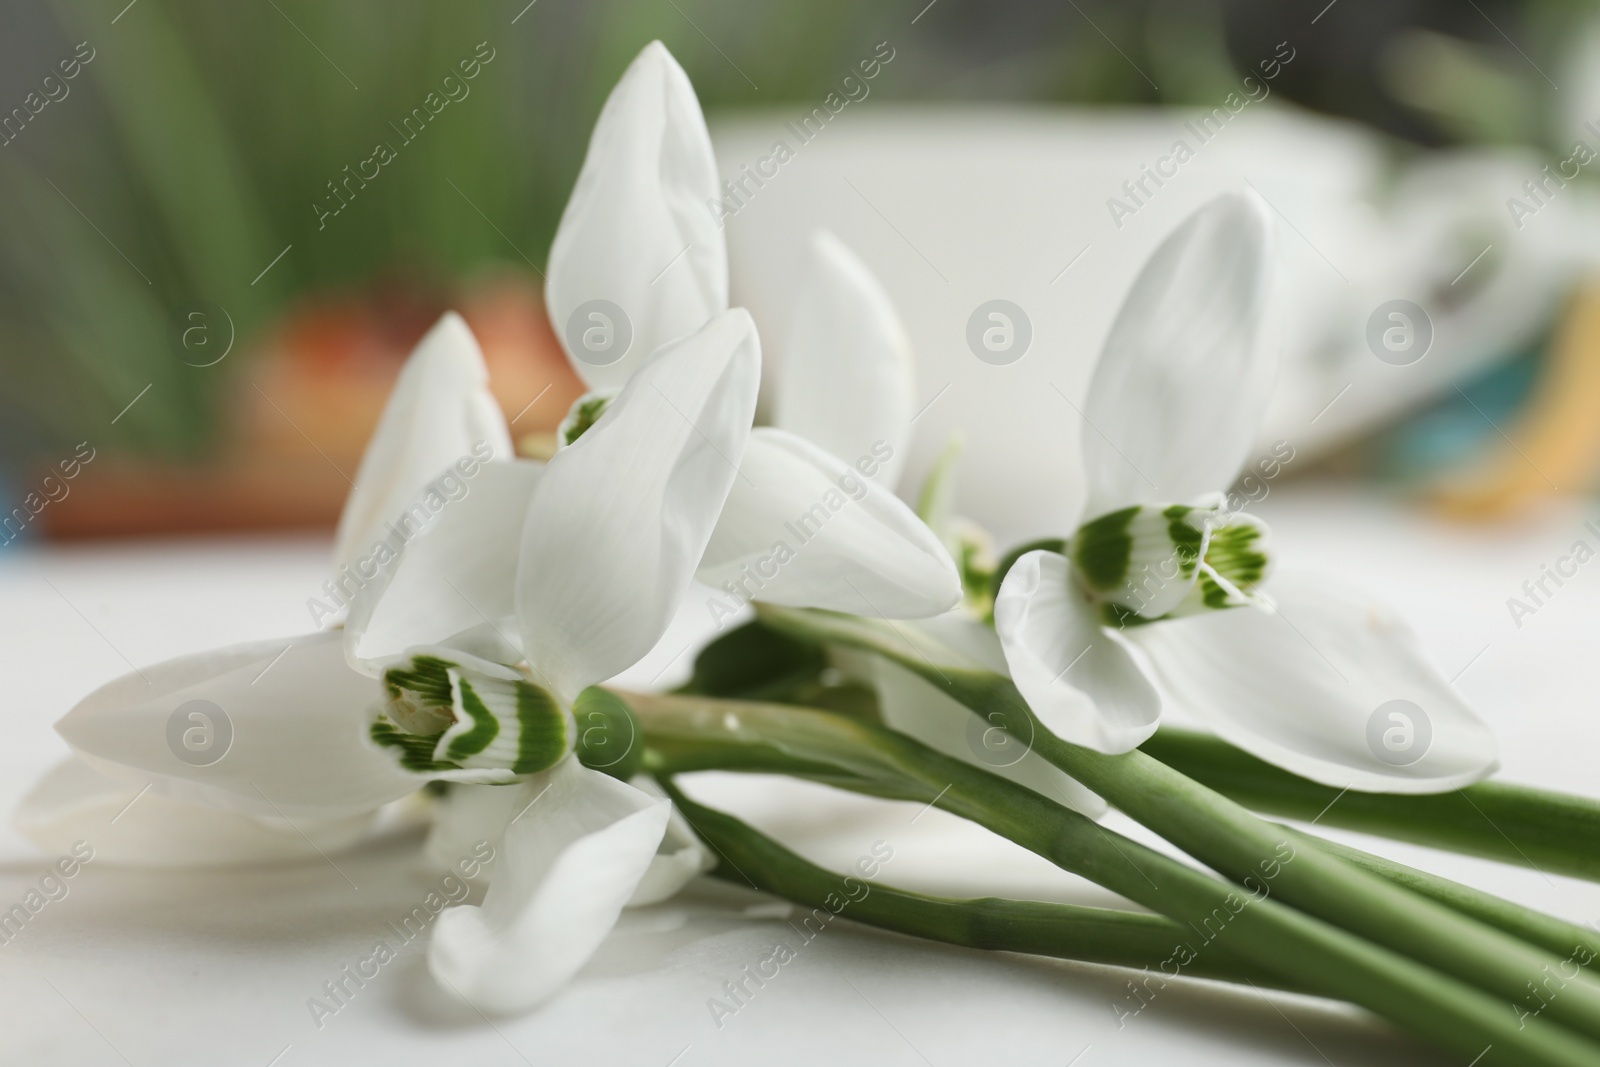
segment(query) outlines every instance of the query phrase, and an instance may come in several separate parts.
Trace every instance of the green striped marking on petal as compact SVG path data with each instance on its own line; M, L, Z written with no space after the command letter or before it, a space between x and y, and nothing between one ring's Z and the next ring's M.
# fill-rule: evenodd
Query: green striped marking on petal
M1270 572L1272 559L1268 544L1270 531L1262 520L1246 514L1235 514L1223 525L1212 531L1196 585L1187 598L1171 612L1176 617L1210 610L1221 610L1255 603L1255 590Z
M1252 516L1240 515L1237 521L1213 531L1205 557L1206 564L1234 585L1247 592L1265 578L1270 565L1270 557L1266 545L1268 530L1265 524Z
M452 760L462 760L483 752L500 732L499 720L485 704L471 684L452 671L451 676L456 690L458 706L470 725L468 729L455 735L446 746L446 756Z
M414 654L405 666L385 671L384 682L390 699L372 729L373 741L398 750L400 762L409 770L466 781L505 781L551 767L572 750L574 733L571 716L550 693L513 668L462 654L443 655Z
M529 774L555 765L573 745L570 729L570 720L548 691L526 682L518 682L517 717L519 732L517 756L511 768L518 774Z
M1133 535L1130 528L1143 509L1138 505L1105 514L1080 526L1072 540L1071 557L1080 578L1090 591L1100 593L1115 590L1125 581L1133 554Z
M1173 505L1163 510L1162 516L1166 521L1167 534L1173 550L1173 554L1182 574L1186 576L1193 573L1201 556L1207 550L1205 542L1206 524L1215 513L1215 509L1199 509L1184 505Z
M459 765L434 759L435 742L433 738L406 733L386 717L380 716L372 722L369 731L370 738L380 746L396 750L396 757L403 768L421 774L460 770Z
M439 757L459 762L463 769L499 769L526 775L552 766L571 750L573 733L568 715L549 692L522 677L502 677L453 669L457 722L439 741Z
M1187 596L1195 583L1209 538L1208 525L1216 513L1216 508L1176 504L1135 505L1102 515L1082 525L1071 540L1069 551L1079 581L1092 598L1147 618L1161 617Z

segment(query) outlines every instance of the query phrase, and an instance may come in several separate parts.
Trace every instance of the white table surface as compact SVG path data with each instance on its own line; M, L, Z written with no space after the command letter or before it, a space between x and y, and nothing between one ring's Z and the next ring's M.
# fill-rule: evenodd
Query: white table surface
M706 1006L724 982L795 934L766 898L707 880L667 904L630 913L571 987L537 1013L488 1025L443 1006L413 945L319 1030L305 1001L418 902L440 876L419 856L413 834L337 856L351 882L325 862L221 872L139 872L92 863L0 953L0 1064L298 1067L309 1064L494 1065L933 1064L1007 1063L1086 1067L1173 1062L1195 1065L1454 1064L1355 1009L1196 981L1174 983L1122 1030L1110 1007L1125 993L1125 971L948 948L840 922L828 928L720 1028ZM1506 779L1592 793L1600 730L1600 564L1584 570L1518 630L1504 602L1576 538L1594 506L1568 504L1510 530L1474 531L1441 525L1375 496L1292 485L1275 490L1260 511L1272 521L1282 558L1379 589L1415 623L1439 664L1499 731ZM310 630L304 602L321 580L327 544L316 540L236 540L127 544L0 552L0 674L8 692L0 757L0 809L9 810L64 749L50 726L82 693L130 668L203 647ZM884 879L913 888L1107 903L1106 893L941 812L860 799L800 784L702 777L694 791L741 814L823 863L847 865L879 839L896 849ZM1600 886L1384 842L1376 850L1580 922L1600 919ZM9 906L37 881L47 860L8 826L0 827L0 901ZM681 652L688 638L677 631L639 671L649 678ZM663 679L688 667L683 655Z

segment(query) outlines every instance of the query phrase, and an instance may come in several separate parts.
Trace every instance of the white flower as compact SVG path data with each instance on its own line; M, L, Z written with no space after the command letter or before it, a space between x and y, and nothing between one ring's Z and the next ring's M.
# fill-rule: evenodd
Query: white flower
M909 345L884 291L855 256L829 235L819 235L796 290L788 359L780 384L777 426L754 429L739 463L739 474L698 571L702 580L739 598L894 618L928 617L943 612L959 600L959 577L939 541L893 493L907 447L911 399ZM596 392L578 404L596 404L634 372L640 351L696 328L727 305L727 254L720 226L711 207L720 197L709 137L689 80L664 46L655 41L640 53L614 89L594 129L586 159L552 246L546 293L547 310L575 369ZM621 308L627 328L608 322L600 338L633 337L626 354L586 348L583 311L595 300Z
M1129 751L1155 731L1162 706L1156 685L1232 743L1291 771L1339 788L1414 793L1450 790L1485 776L1498 765L1490 731L1421 655L1415 637L1388 612L1348 588L1295 577L1276 578L1263 590L1270 562L1264 523L1223 509L1222 495L1249 456L1273 382L1277 358L1257 337L1267 285L1269 220L1256 197L1230 194L1200 209L1163 242L1142 271L1111 328L1084 403L1082 435L1088 494L1083 520L1063 545L1024 553L1006 575L993 612L1012 678L1044 724L1064 739L1105 752ZM1381 705L1409 700L1418 752L1385 751L1369 728ZM1149 672L1134 649L1148 653Z
M650 355L581 440L545 464L511 460L485 464L466 495L449 503L356 598L347 629L180 658L119 679L85 698L57 727L89 767L160 795L155 809L184 819L172 832L212 823L185 815L199 805L325 839L432 779L513 783L508 787L461 785L442 811L442 837L467 827L499 843L485 902L441 913L429 949L430 968L443 984L486 1011L522 1011L551 995L583 965L630 899L660 899L702 868L697 849L678 838L661 851L671 812L667 800L582 766L574 755L574 706L585 689L629 667L655 644L685 593L731 484L751 423L759 377L759 348L748 315L732 310ZM345 529L370 532L395 518L411 487L431 483L464 439L438 428L506 437L485 388L481 357L469 332L447 320L415 352L360 469L384 478L353 494ZM105 804L106 782L87 770L59 772L29 799L18 823L48 842ZM207 701L232 736L224 755L202 766L181 757L168 731L172 712L191 701ZM481 819L487 792L498 796L489 825ZM185 863L195 851L179 847L168 857ZM432 445L419 448L408 428L417 428Z
M658 40L642 49L612 91L594 127L588 151L551 246L547 267L546 303L557 334L562 337L572 313L590 300L606 299L623 308L631 320L632 342L623 358L602 366L594 361L574 360L576 369L592 389L620 388L647 354L663 343L692 332L728 306L727 253L718 224L704 203L718 188L716 166L704 118L687 75Z
M449 312L423 337L403 368L357 472L354 486L343 508L335 542L334 571L362 556L387 535L386 524L398 518L420 498L432 480L464 457L482 458L487 453L496 461L509 461L515 454L505 420L487 385L487 370L469 327L457 313Z

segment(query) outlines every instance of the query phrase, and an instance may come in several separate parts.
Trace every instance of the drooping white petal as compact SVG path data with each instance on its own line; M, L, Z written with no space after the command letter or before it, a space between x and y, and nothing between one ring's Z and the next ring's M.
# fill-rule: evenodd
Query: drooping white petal
M487 844L497 855L503 851L503 835L510 821L528 801L521 789L505 786L452 784L446 793L435 802L433 823L425 847L428 858L439 867L452 868L464 857L478 854L480 843ZM492 868L484 868L480 876L490 877Z
M592 428L553 457L531 496L516 576L515 600L523 647L536 674L569 702L585 687L612 677L640 659L665 631L689 585L735 477L749 435L759 377L760 347L753 322L742 308L721 313L692 336L668 344L647 359Z
M882 474L870 456L855 468L796 435L768 427L752 431L736 479L700 566L699 579L717 588L732 580L750 598L791 606L826 608L860 615L895 618L929 617L949 609L961 598L961 581L956 566L937 536L877 478Z
M87 843L94 864L149 867L209 867L323 860L325 854L346 848L360 839L373 821L370 813L329 820L303 819L291 826L279 820L271 822L238 813L184 803L138 785L100 773L82 759L73 755L51 769L22 801L13 818L13 826L51 856L80 855Z
M391 535L388 525L422 502L430 484L459 462L468 465L454 472L456 481L477 462L511 459L513 451L506 422L487 385L487 371L476 340L460 315L450 311L427 333L407 360L365 453L341 517L335 543L335 570L368 556L378 543ZM426 520L427 508L413 514L419 522Z
M1268 289L1270 221L1266 206L1252 192L1220 196L1194 213L1156 249L1131 288L1109 332L1089 388L1083 411L1082 444L1089 491L1083 517L1087 520L1134 503L1189 500L1230 485L1253 444L1276 372L1277 352L1257 339Z
M357 592L346 627L346 646L353 665L370 673L408 648L421 645L460 644L459 633L483 627L509 647L517 642L512 577L515 573L523 527L533 490L544 468L540 463L519 460L485 465L466 486L466 496L445 505L431 526L403 546L399 558L382 566L373 580Z
M830 231L818 231L812 238L809 256L798 281L779 375L774 425L804 437L851 464L864 457L880 462L880 483L893 492L909 450L914 400L914 371L909 337L886 291L862 261Z
M485 1012L508 1013L528 1010L553 995L577 973L605 937L652 862L667 825L670 805L600 772L590 771L573 758L517 787L519 815L506 827L483 905L449 908L438 917L428 955L429 968L442 985Z
M591 388L618 388L653 350L668 341L693 332L728 306L726 246L714 208L720 199L717 172L709 135L689 78L664 46L658 40L644 47L609 96L592 134L587 154L550 249L545 299L553 326L577 372ZM588 329L598 329L593 344L584 340ZM594 301L607 301L617 309L592 307Z
M985 720L926 680L903 667L877 656L865 661L871 665L883 723L944 754L973 763L1095 818L1104 813L1106 805L1101 799L1033 751L1029 739L1015 737ZM995 630L962 610L901 626L916 629L962 657L964 664L1005 674L1009 669Z
M122 677L92 692L56 724L57 732L90 764L105 774L190 803L263 817L331 819L371 811L420 787L420 779L402 772L367 740L368 710L382 695L377 683L346 665L339 633L332 631L286 639L251 643L173 659Z
M1498 767L1497 746L1491 731L1424 656L1413 632L1385 606L1339 582L1280 572L1266 590L1278 611L1242 607L1133 628L1128 632L1147 653L1167 699L1192 711L1227 741L1289 771L1331 786L1373 792L1428 793L1449 791L1486 777Z
M497 853L504 851L503 836L507 824L529 801L521 790L497 786L455 785L436 803L434 821L425 849L430 859L441 867L452 868L467 856L476 855L485 843ZM658 903L676 894L690 879L714 866L714 858L680 814L674 809L660 844L626 906L633 907ZM641 792L665 800L665 795L649 776L638 775L629 783ZM493 868L484 868L482 876L487 877Z
M659 903L673 896L697 875L710 870L716 865L715 858L682 815L674 806L661 842L646 872L627 903L627 907L641 907ZM641 774L633 777L630 782L633 787L649 795L665 799L665 794L651 777Z
M1153 733L1159 723L1160 699L1139 663L1117 637L1099 624L1094 607L1074 584L1068 559L1055 553L1037 550L1023 555L1009 571L995 600L995 625L1013 681L1045 727L1064 740L1110 754L1132 750Z

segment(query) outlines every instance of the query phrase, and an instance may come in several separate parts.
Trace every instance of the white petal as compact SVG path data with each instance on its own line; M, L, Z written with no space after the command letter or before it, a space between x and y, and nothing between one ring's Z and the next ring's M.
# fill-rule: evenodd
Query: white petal
M433 524L404 546L399 560L385 565L371 583L357 592L346 628L347 648L353 664L370 673L405 650L418 645L461 645L457 635L475 628L486 628L512 648L517 640L512 576L516 568L523 528L534 487L545 468L540 463L520 461L486 464L466 486L466 496L446 504Z
M606 775L583 767L574 757L531 779L517 791L520 813L506 829L483 905L449 908L438 917L428 955L430 970L444 987L486 1012L508 1013L528 1010L549 998L577 973L609 932L652 861L667 825L670 805Z
M1055 552L1035 551L1023 555L1009 571L997 597L994 610L995 625L1013 681L1046 728L1064 740L1110 754L1132 750L1152 734L1159 722L1160 698L1139 664L1117 637L1098 623L1094 608L1073 583L1069 561Z
M287 639L251 643L170 660L116 680L91 693L55 725L58 732L84 759L101 772L186 802L270 818L335 818L367 812L417 789L420 783L367 741L368 708L382 697L377 683L346 665L339 633L332 631ZM214 762L198 765L220 751Z
M1269 279L1270 220L1259 198L1250 193L1220 196L1194 213L1156 249L1131 288L1109 332L1085 400L1082 440L1089 495L1083 515L1088 520L1131 503L1188 500L1229 486L1253 444L1276 372L1276 352L1257 340Z
M796 435L768 427L753 430L734 484L697 576L716 588L731 580L750 598L790 606L824 608L877 617L902 618L928 617L946 611L961 599L960 577L947 549L913 511L875 479L881 474L870 453L863 464L854 468Z
M459 314L447 312L418 344L402 370L361 463L341 517L335 545L335 570L369 554L378 543L390 536L389 525L422 500L429 484L457 463L511 459L513 452L505 419L487 386L487 371L476 340Z
M689 585L736 474L749 434L759 380L760 344L747 312L736 309L721 314L693 335L663 347L646 360L592 428L553 457L533 493L521 548L515 594L523 647L537 675L569 702L585 687L618 674L645 655L665 631Z
M1229 742L1291 772L1334 787L1376 792L1425 793L1449 791L1483 778L1498 767L1497 744L1489 728L1424 657L1413 632L1388 609L1342 582L1321 581L1293 573L1276 576L1266 592L1278 606L1277 614L1254 608L1236 608L1133 628L1129 634L1147 653L1168 700L1187 708Z
M345 848L360 840L373 821L370 813L332 820L299 820L292 826L174 800L138 785L105 776L80 758L70 757L48 772L19 805L12 824L50 856L82 855L82 843L88 843L94 864L160 867L209 867L321 860L323 854Z
M510 820L529 800L521 790L499 786L455 785L436 803L434 821L426 846L429 859L441 867L453 869L463 857L477 855L485 843L497 853L503 851L503 833ZM680 814L674 808L657 851L626 906L633 907L659 903L677 893L692 878L716 865L713 857ZM629 784L643 793L666 800L665 795L650 777L638 774ZM485 877L493 869L484 867Z
M1026 738L1016 738L989 723L927 681L899 665L874 656L872 663L883 723L944 754L970 762L1095 818L1107 808L1101 799L1033 751ZM994 629L961 610L932 619L902 625L920 630L969 661L970 665L1004 674L1008 668Z
M528 801L521 789L508 786L452 784L446 793L435 802L434 819L425 848L429 860L443 868L453 868L464 857L478 854L481 844L487 844L498 854L503 851L503 835L510 820ZM484 868L485 878L492 872L492 868Z
M678 810L673 807L664 836L648 869L627 903L627 907L640 907L659 903L673 896L694 877L715 867L716 860ZM630 783L635 788L649 795L665 799L665 794L651 777L642 774L634 776Z
M719 201L718 177L709 134L688 76L658 40L646 46L613 89L594 128L585 160L564 212L549 254L546 301L551 321L577 372L592 389L621 386L649 353L665 342L693 332L728 306L726 246L713 206ZM585 321L576 327L579 337L589 321L583 305L600 299L620 307L631 335L625 355L615 358L621 334L612 333L601 351L573 345L568 328L576 315Z
M813 238L808 261L799 280L779 375L774 424L813 442L850 463L889 451L878 480L894 491L910 445L914 384L910 339L886 291L862 261L832 233L820 230Z

